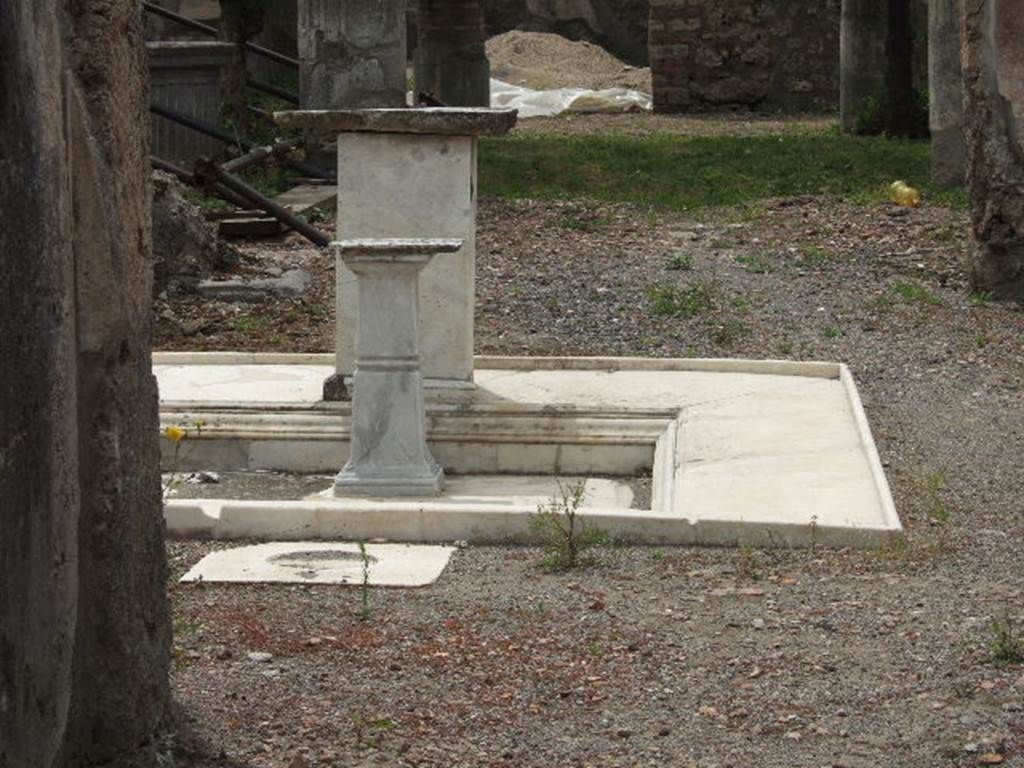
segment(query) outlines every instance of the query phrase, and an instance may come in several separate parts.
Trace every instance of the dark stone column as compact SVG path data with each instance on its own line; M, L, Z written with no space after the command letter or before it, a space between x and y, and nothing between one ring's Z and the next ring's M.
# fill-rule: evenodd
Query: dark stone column
M482 0L419 0L417 18L418 37L415 59L415 89L418 94L427 94L447 106L460 107L490 107L490 67L485 48L487 37Z
M404 0L300 0L298 18L298 45L300 61L300 100L302 109L330 109L404 106L406 90L406 33Z
M0 766L50 766L61 744L68 710L77 597L77 529L79 504L75 386L74 278L70 236L69 176L65 151L60 6L58 0L5 0L0 3L0 115L0 282Z
M885 107L886 95L888 20L888 0L842 0L840 39L840 118L843 131L860 132L876 111Z
M319 110L405 106L407 89L405 0L298 0L298 48L300 64L300 108ZM325 144L319 136L310 132L306 135L309 159L313 163L329 169L336 160L333 142Z
M72 697L64 760L68 765L102 765L108 768L155 766L161 738L169 726L169 651L171 635L163 535L157 393L150 355L152 272L147 65L137 0L67 0L65 12L70 26L67 41L71 87L68 104L76 281L78 360L77 382L80 513L79 524L79 595Z
M974 290L991 292L998 297L1024 300L1024 0L962 0L963 40L962 56L967 154L967 177L969 182L975 243L969 259L970 279Z
M940 185L955 186L963 184L966 164L964 136L962 77L960 55L961 42L959 10L957 0L929 0L929 41L928 45L930 126L933 180Z

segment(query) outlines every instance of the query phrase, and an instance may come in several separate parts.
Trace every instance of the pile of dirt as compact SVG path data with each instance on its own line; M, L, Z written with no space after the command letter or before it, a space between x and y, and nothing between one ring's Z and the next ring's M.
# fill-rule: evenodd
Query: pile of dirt
M599 46L583 41L572 41L555 34L518 31L514 30L492 38L487 43L487 54L490 61L492 78L538 90L572 87L600 90L608 88L623 87L651 93L651 69L629 66Z

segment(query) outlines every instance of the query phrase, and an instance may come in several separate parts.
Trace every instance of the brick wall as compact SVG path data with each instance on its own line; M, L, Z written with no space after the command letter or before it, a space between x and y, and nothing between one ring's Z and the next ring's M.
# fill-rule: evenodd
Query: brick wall
M838 108L840 0L650 0L649 51L653 76L654 104L658 111L698 111L742 107L795 111Z

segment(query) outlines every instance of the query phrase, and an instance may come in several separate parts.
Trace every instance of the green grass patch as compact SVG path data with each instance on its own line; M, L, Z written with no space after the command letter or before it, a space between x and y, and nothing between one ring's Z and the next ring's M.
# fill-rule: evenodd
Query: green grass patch
M862 204L887 201L889 184L900 178L924 191L925 203L943 203L965 208L967 198L962 190L943 190L930 183L930 149L927 141L851 136L831 129L793 131L771 136L690 137L668 134L644 136L606 135L571 136L541 135L516 135L482 138L480 156L480 188L483 195L511 198L550 199L583 199L651 205L684 210L731 206L751 206L766 198L802 195L833 195Z
M740 255L735 257L735 261L744 266L746 272L757 274L766 274L775 271L775 266L769 256L763 253L752 253Z
M671 271L689 271L693 269L693 259L690 254L679 252L671 255L666 262L665 269Z
M906 301L911 302L919 302L937 306L942 304L941 299L924 287L917 283L909 282L900 282L893 285L892 289L894 293Z
M681 286L660 283L651 286L646 293L653 313L658 316L671 317L694 317L710 311L715 307L718 295L717 286L710 282L700 281Z

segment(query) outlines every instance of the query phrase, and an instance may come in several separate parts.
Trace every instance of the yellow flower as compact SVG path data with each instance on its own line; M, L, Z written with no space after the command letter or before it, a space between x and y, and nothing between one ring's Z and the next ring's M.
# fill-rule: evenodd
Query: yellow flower
M180 443L186 436L186 430L177 426L168 426L163 431L164 436L172 442L176 444Z

